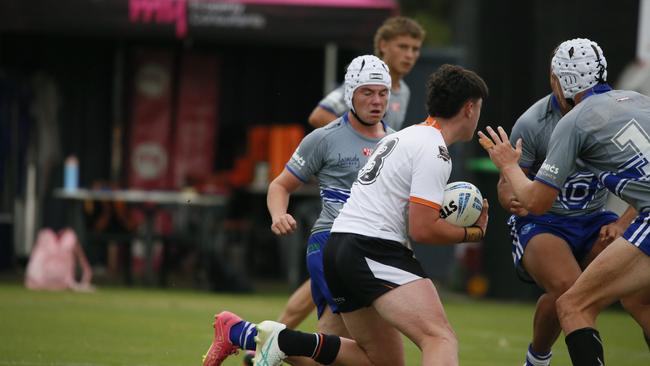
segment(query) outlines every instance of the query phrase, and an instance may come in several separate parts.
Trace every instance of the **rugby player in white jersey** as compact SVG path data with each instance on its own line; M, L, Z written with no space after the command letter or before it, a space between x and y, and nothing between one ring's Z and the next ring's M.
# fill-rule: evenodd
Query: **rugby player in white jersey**
M280 175L271 182L268 189L267 204L272 220L271 230L277 235L286 235L296 230L297 222L288 211L289 196L313 176L318 180L322 202L322 210L312 229L307 245L307 268L310 274L312 298L306 300L317 305L318 331L350 337L324 279L322 254L334 220L350 194L350 190L360 168L364 166L380 139L393 131L381 120L385 113L390 92L391 80L388 67L384 62L371 54L354 58L348 67L345 75L346 99L350 111L326 126L313 131L304 138ZM215 340L204 360L204 366L218 365L236 349L255 350L256 325L243 320L231 312L223 311L215 316ZM390 343L392 348L386 350L403 359L401 342ZM308 358L295 359L294 364L307 365L316 363Z
M481 240L487 228L488 204L485 200L481 214L475 226L466 228L455 226L440 218L439 211L451 171L451 159L447 147L455 142L471 140L479 119L483 100L488 94L487 86L478 75L459 66L443 65L428 79L427 108L430 116L423 122L389 135L382 140L366 165L360 171L349 198L334 223L324 253L324 267L327 284L340 313L353 339L318 333L306 333L288 329L281 323L266 321L258 325L257 365L278 365L289 356L313 357L320 354L320 363L338 365L404 365L404 359L386 351L401 342L398 331L406 336L422 350L422 365L458 365L458 346L456 337L448 321L436 289L407 245L409 235L415 242L439 245Z

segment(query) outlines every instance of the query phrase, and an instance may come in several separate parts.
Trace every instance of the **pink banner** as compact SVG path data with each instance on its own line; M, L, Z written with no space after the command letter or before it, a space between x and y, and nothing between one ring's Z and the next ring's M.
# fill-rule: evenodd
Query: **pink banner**
M220 87L219 62L218 57L186 52L183 57L179 88L176 129L174 136L174 147L173 166L174 186L178 188L187 185L191 185L205 180L211 175L214 168L215 142L218 122L217 117L218 94Z
M129 0L129 21L132 23L146 23L169 24L175 25L176 35L179 39L185 37L187 30L187 0Z
M171 84L173 65L173 56L171 52L146 49L135 50L133 61L134 65L133 94L130 140L129 186L133 188L154 189L164 189L169 188L169 163L171 120Z
M373 8L388 9L393 9L397 8L396 1L392 0L229 0L224 2L258 5L279 5L302 6L327 7ZM210 2L210 0L203 0L202 2Z

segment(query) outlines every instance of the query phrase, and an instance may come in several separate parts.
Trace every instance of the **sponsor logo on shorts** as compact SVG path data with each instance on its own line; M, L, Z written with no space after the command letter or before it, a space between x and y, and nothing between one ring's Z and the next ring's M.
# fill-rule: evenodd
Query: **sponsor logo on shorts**
M346 302L346 298L344 297L334 297L333 300L336 304L340 305Z
M521 234L524 235L528 234L535 226L535 224L534 223L530 223L525 225L524 225L521 230Z

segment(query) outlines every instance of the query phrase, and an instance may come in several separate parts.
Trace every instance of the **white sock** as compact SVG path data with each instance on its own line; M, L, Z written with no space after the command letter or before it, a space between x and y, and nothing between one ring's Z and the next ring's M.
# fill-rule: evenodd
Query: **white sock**
M532 344L530 344L528 350L526 357L526 362L525 366L549 366L552 355L552 351L547 354L543 355L536 354L532 349Z

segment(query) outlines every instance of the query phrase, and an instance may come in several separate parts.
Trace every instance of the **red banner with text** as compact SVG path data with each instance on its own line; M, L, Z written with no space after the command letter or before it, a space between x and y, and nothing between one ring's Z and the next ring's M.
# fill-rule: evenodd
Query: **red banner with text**
M133 94L130 139L130 158L128 179L130 188L153 189L167 189L170 185L169 167L171 122L171 113L173 54L167 51L148 49L136 49L133 56L134 73L133 84Z
M218 121L218 93L220 89L220 63L217 56L186 52L183 56L179 85L176 127L174 136L173 175L173 183L175 187L181 187L198 183L203 181L211 175L214 169L215 145Z

